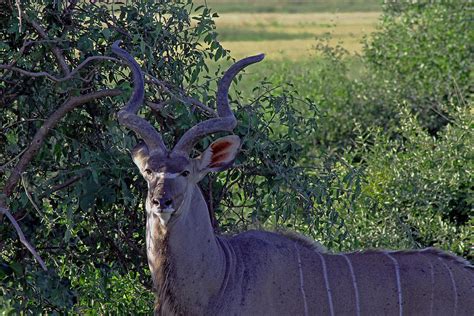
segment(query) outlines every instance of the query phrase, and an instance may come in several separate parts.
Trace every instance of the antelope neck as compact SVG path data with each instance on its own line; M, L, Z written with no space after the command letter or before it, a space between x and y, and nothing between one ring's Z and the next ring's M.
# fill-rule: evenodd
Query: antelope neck
M185 200L179 210L177 216L173 221L168 229L165 247L169 262L171 282L170 282L172 294L181 307L185 306L194 309L182 312L194 314L204 312L200 309L210 305L210 301L216 299L225 280L227 256L213 231L208 212L207 206L200 190L197 185L193 185L189 194L190 198ZM155 284L156 288L160 288L158 284Z

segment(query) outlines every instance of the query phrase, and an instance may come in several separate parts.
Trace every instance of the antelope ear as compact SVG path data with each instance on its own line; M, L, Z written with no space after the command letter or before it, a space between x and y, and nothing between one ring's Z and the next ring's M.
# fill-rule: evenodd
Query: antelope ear
M232 166L237 154L240 147L240 138L235 135L232 135L220 138L213 142L204 152L201 156L197 158L198 164L199 172L203 175L209 172L213 172L220 171L224 170Z
M145 169L145 164L147 161L149 157L149 151L147 145L143 142L139 142L132 150L132 158L133 162L137 165L141 172Z

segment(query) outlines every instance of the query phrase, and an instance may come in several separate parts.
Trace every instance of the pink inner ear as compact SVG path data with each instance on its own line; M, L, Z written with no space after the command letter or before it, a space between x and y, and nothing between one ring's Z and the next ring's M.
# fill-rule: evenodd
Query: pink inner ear
M219 139L212 143L208 149L206 150L205 157L206 158L204 163L207 164L207 168L219 168L226 167L232 164L239 146L240 142L236 136L231 136Z
M212 159L210 164L209 167L216 167L220 165L221 164L228 162L229 152L222 152L224 153L219 153L215 155L212 156Z
M216 142L212 144L211 143L211 148L214 156L214 153L219 154L220 152L225 150L232 145L232 143L228 141L219 141L221 142Z

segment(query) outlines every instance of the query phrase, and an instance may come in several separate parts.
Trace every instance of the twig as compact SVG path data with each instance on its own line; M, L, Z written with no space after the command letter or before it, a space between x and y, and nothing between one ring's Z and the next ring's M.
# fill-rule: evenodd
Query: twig
M53 113L44 123L36 133L27 149L11 173L4 186L3 193L7 196L11 195L20 178L21 175L42 145L50 129L54 128L59 121L69 112L78 106L99 98L115 96L121 94L121 91L116 89L108 89L70 98Z
M214 177L209 177L208 182L208 197L209 203L208 207L210 220L213 228L215 232L219 231L219 227L217 222L216 219L213 200L213 189L212 191L213 186L212 183L214 179Z
M52 187L50 193L53 193L61 190L73 184L85 176L83 175L85 174L81 175L75 176L58 185Z
M28 46L32 45L35 42L31 41L24 41L24 42L18 53L18 58L15 59L15 57L9 64L9 66L15 66L17 62L19 57L21 57L24 53L24 52Z
M164 82L149 74L144 74L147 76L151 78L151 82L156 84L160 86L165 92L175 99L184 103L190 104L200 108L206 112L214 117L218 116L216 112L212 109L201 102L193 98L186 95L184 91L179 91L184 95L180 96L179 96L175 94L169 89L168 84Z
M85 59L85 60L74 69L71 71L70 75L66 76L60 80L62 81L67 80L74 75L82 68L86 66L89 62L97 60L106 60L110 61L119 62L119 60L115 58L106 56L92 56Z
M33 199L33 198L28 190L24 176L23 174L21 177L21 182L28 199L33 206L33 207L37 212L40 216L41 219L45 219L46 218L42 211L39 208Z
M61 41L59 40L37 40L33 41L27 40L26 42L25 40L22 46L18 52L18 56L11 61L8 65L9 66L15 66L19 58L20 57L24 54L25 50L30 46L37 44L46 43L57 43Z
M112 238L108 237L109 235L103 229L104 226L100 220L95 210L92 210L91 213L94 220L97 225L99 232L105 240L115 252L118 258L119 263L123 268L127 269L126 259L124 255L123 256L122 251Z
M219 194L218 204L219 203L220 203L231 187L232 187L242 179L241 175L238 175L236 179L232 180L229 185L230 176L230 172L228 172L226 178L226 180L223 186L222 187L221 191ZM236 170L238 169L233 169Z
M449 118L436 108L436 105L430 105L429 108L431 110L438 115L447 121L447 122L452 123L458 126L458 124L451 119Z
M452 78L454 84L456 93L458 98L461 102L463 105L467 105L467 103L465 99L459 86L455 77Z
M8 209L0 206L0 213L5 214L14 227L21 242L33 255L38 262L40 264L44 271L48 271L45 263L42 259L38 254L34 248L28 241L25 237L15 218L13 217Z
M122 235L122 240L124 240L130 248L132 248L135 252L140 254L142 257L146 257L146 252L141 248L137 247L134 243L129 240L130 234L128 234L126 235L122 230L118 230L118 233ZM131 225L130 227L132 227ZM130 229L129 230L130 232Z
M3 126L2 129L4 132L13 127L17 125L18 125L30 122L40 121L44 121L44 119L37 118L29 119L24 119L24 118L20 121L16 121L11 123L11 124Z
M18 67L14 66L0 64L0 69L4 69L14 71L30 77L46 77L52 81L57 82L60 80L60 79L53 76L47 72L41 71L43 72L34 72L28 71Z
M1 166L0 167L0 173L3 173L4 171L8 166L9 165L13 162L17 160L26 150L26 148L24 149L14 157Z
M54 82L63 82L68 80L78 73L79 70L83 68L92 61L99 60L106 60L118 62L116 58L105 56L92 56L87 58L80 64L65 76L60 78L54 76L47 72L41 71L43 72L31 72L15 66L9 65L0 64L0 69L5 69L21 73L21 74L32 77L45 77Z
M21 33L22 25L22 13L20 5L20 0L17 0L15 1L18 13L19 23L19 30L18 28L19 33Z
M153 110L159 112L161 111L166 103L167 102L153 103L155 102L146 101L145 103Z
M73 10L74 10L76 6L79 1L77 0L70 0L69 2L69 6L64 9L62 15L62 16L66 16L71 15Z
M52 51L55 56L57 61L65 76L67 76L70 72L69 68L61 51L57 46L52 46ZM24 17L26 21L32 25L32 26L42 38L49 40L49 38L46 32L41 25L39 25L36 21L32 20L30 20L28 16L24 13Z

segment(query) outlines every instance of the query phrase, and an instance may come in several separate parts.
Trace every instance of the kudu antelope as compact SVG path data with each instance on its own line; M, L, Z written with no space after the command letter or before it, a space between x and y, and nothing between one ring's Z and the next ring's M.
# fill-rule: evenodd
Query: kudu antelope
M462 259L435 249L412 251L373 251L333 254L323 252L302 238L263 231L248 231L232 237L214 235L205 200L197 183L208 173L230 168L240 146L239 136L232 135L217 139L197 158L188 157L194 145L205 135L221 131L232 132L237 123L228 101L228 90L232 80L241 69L263 59L263 55L249 57L237 62L225 73L218 86L217 99L218 117L199 123L186 132L171 151L167 149L160 135L150 123L136 114L144 99L144 84L142 72L134 59L115 42L112 50L131 67L134 83L134 91L128 103L118 114L119 122L139 135L145 142L133 148L132 157L148 185L146 204L146 233L147 255L156 294L155 314L163 315L384 315L474 315L474 268Z

